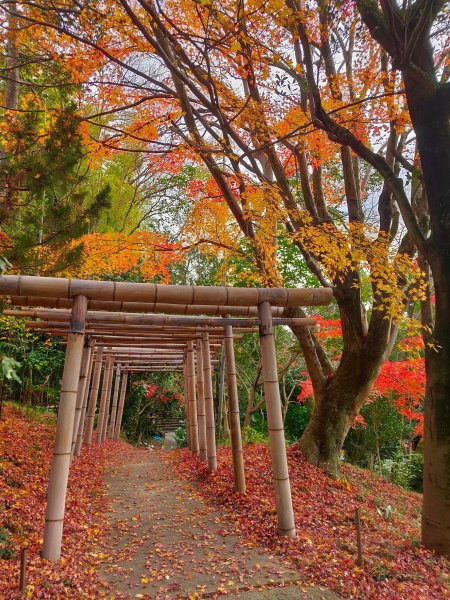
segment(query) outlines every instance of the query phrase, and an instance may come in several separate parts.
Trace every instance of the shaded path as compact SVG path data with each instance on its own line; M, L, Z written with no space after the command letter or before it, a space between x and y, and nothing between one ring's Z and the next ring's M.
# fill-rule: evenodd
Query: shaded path
M114 553L102 564L100 574L109 587L108 597L151 598L159 600L177 598L209 598L224 595L246 598L289 598L317 600L337 600L336 595L317 587L310 588L300 581L300 573L285 565L281 557L271 555L269 550L245 545L241 539L232 534L232 524L195 494L195 490L177 478L160 456L160 451L149 451L144 460L116 466L110 469L107 475L111 513L107 516L111 522ZM275 589L261 590L265 585ZM283 584L290 587L280 588Z

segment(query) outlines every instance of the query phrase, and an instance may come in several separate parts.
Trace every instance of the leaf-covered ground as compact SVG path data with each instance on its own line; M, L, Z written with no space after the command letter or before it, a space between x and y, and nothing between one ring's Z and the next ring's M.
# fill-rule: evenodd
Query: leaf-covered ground
M21 547L28 546L27 596L35 598L98 598L97 566L102 558L99 542L108 526L104 519L105 501L105 488L103 482L104 468L113 461L123 461L131 451L130 447L122 442L107 441L100 446L95 446L73 461L69 483L63 545L63 558L57 564L42 560L39 556L41 548L46 502L46 490L54 438L54 424L50 417L31 417L7 405L3 410L3 417L0 421L0 598L8 600L19 597L19 556Z
M234 521L237 532L246 538L261 543L290 559L305 579L324 586L349 599L425 600L450 598L450 565L446 560L438 558L420 546L420 516L421 496L404 490L383 480L367 471L344 465L339 481L329 478L323 471L306 463L293 446L288 451L292 490L297 530L297 537L291 541L277 537L275 506L268 449L265 445L249 444L244 451L248 491L242 496L233 492L231 456L230 448L221 448L218 453L219 470L214 474L208 474L204 463L188 451L171 453L171 464L180 475L198 483L198 492L212 503L225 507ZM360 568L356 563L356 539L354 513L357 506L361 509L364 552L364 563Z

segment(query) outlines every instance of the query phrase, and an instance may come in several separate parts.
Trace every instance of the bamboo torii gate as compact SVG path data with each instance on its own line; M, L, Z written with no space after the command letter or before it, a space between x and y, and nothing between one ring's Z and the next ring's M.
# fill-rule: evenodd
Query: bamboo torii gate
M62 380L53 459L48 487L45 531L42 556L53 561L60 558L67 485L71 456L80 452L82 440L88 446L91 442L102 368L104 372L96 442L105 438L108 415L110 419L109 436L118 438L128 375L132 372L166 370L183 372L185 384L187 427L190 449L207 461L210 471L216 468L215 434L212 395L211 363L215 349L223 343L226 356L231 435L236 491L245 491L245 485L233 345L234 327L241 332L259 329L269 436L279 533L291 537L296 535L286 454L273 331L273 325L313 325L315 319L287 319L283 317L284 307L322 305L331 302L331 290L322 288L299 289L235 288L199 286L178 286L5 275L0 277L0 295L8 296L13 306L40 307L37 311L5 311L5 314L42 319L29 325L61 337L66 341L66 355ZM109 406L114 368L117 375L110 410ZM101 404L104 397L103 414L100 420ZM123 372L121 387L117 377Z

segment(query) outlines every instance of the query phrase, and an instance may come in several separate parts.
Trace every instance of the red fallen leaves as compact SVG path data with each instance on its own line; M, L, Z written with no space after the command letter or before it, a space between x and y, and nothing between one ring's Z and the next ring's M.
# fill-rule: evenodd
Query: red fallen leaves
M105 502L103 484L103 473L106 465L121 458L128 450L124 443L108 441L100 446L94 445L80 457L73 460L67 497L63 544L63 557L57 564L42 560L39 556L44 526L47 484L54 439L54 424L42 418L31 420L20 411L7 406L3 410L3 418L0 422L0 558L0 599L18 598L20 548L28 546L27 595L34 598L100 598L97 586L96 565L99 561L98 543L107 526L104 519Z
M388 483L368 471L344 465L341 475L344 479L333 480L321 470L308 464L294 446L288 449L291 483L297 530L297 537L292 540L278 538L274 497L268 448L259 444L248 444L244 450L247 485L247 494L237 495L233 489L231 455L229 447L218 450L219 470L214 474L208 474L205 464L187 450L172 455L174 469L186 479L194 477L200 484L198 490L202 496L227 509L240 534L251 541L265 545L289 559L307 582L322 585L349 599L421 600L450 598L450 578L449 563L444 559L438 558L420 546L420 516L421 496ZM354 513L356 506L361 510L363 532L364 562L362 568L356 565L356 539ZM386 508L392 506L392 515Z

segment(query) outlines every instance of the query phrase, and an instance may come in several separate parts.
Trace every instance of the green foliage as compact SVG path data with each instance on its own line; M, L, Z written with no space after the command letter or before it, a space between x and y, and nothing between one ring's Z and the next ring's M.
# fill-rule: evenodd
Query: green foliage
M311 416L311 409L309 404L302 404L294 402L291 402L286 413L285 420L285 434L288 441L295 441L300 438L306 428Z
M243 444L251 443L267 443L268 439L267 435L250 426L248 426L243 429L242 434Z
M0 528L0 558L3 560L9 560L15 556L15 552L14 545L10 537L8 530L4 528Z
M46 335L34 333L25 327L25 320L13 317L0 316L0 350L1 364L0 373L6 385L7 398L23 402L35 404L56 404L59 397L59 385L64 362L64 351L57 340L52 339Z
M388 476L391 480L393 482L407 489L419 492L423 492L423 462L424 464L423 454L419 452L413 452L411 455L407 454L400 449L395 456L390 473Z
M187 446L187 434L185 426L182 426L177 429L175 433L175 439L178 448L182 448Z
M16 361L16 360L12 358L7 356L3 356L1 360L0 367L0 376L9 380L14 380L21 384L21 381L17 374L17 369L20 368L20 363Z
M361 410L361 414L365 420L366 426L358 425L350 430L344 445L349 461L362 466L367 466L369 453L373 455L379 460L394 459L402 440L412 438L415 424L404 418L395 407L390 399L382 397L377 397L372 401L365 404Z

